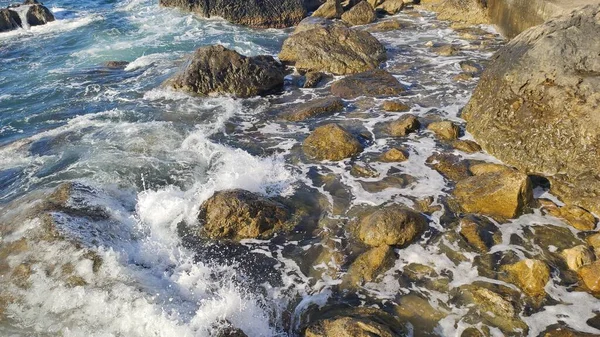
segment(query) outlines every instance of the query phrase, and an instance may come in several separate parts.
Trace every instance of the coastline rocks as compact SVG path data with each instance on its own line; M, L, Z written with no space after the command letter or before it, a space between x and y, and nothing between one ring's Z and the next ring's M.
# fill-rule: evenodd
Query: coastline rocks
M600 260L582 267L578 271L578 273L586 287L593 293L600 293Z
M340 4L340 0L328 0L318 8L312 15L314 17L321 17L327 19L339 19L344 11L342 5Z
M508 274L509 279L523 290L524 293L532 297L542 297L546 295L545 289L544 289L550 278L550 271L547 265L543 261L531 259L526 259L511 265L504 266L504 269Z
M300 71L318 71L327 72L337 75L353 74L375 69L379 66L379 64L387 59L385 47L374 37L368 32L350 29L341 24L333 24L323 27L323 23L315 24L315 28L306 30L302 28L284 41L279 57L282 62L293 64Z
M359 141L345 129L335 123L331 123L317 128L307 137L302 146L305 154L312 159L337 161L354 156L362 152L363 148Z
M9 9L5 8L0 10L0 32L8 31L19 28L22 24L21 20L18 13Z
M407 114L394 121L387 123L384 128L386 133L391 136L396 137L405 136L409 134L417 131L420 127L420 123L416 116L409 114Z
M200 236L212 239L224 239L239 240L249 238L269 238L276 232L283 229L289 217L289 211L281 204L246 190L234 189L217 192L201 205L198 218L201 225L199 232Z
M55 20L54 16L49 9L44 6L40 4L32 4L29 8L26 14L27 21L30 26L34 26L43 25L47 23Z
M333 83L331 87L331 93L336 96L346 99L351 99L363 96L379 98L379 97L396 96L405 91L404 86L391 74L384 70L377 69L345 77Z
M561 252L561 255L565 261L570 270L577 271L581 267L590 264L595 260L595 256L593 252L585 245L579 245L572 248L566 249Z
M404 103L399 101L385 101L382 105L383 110L384 110L388 112L405 112L410 110L410 107Z
M7 8L0 9L0 32L4 32L9 31L23 27L43 25L49 22L55 21L55 17L47 7L36 1L32 1L26 0L23 4L17 5L12 5ZM18 12L19 11L25 11L25 18L27 22L23 22Z
M599 5L590 5L556 18L522 33L497 52L486 69L470 101L463 111L463 118L467 120L467 129L487 151L506 163L526 172L552 177L552 192L564 201L600 214L600 177L600 120L597 113L600 102L600 64L597 60L600 49Z
M394 265L395 257L394 250L389 246L383 245L378 247L373 248L358 256L354 262L350 266L342 281L341 287L347 289L362 285L364 283L373 281L379 275L389 269Z
M490 20L487 12L486 1L478 0L435 0L431 1L423 1L422 3L425 8L432 10L438 13L438 19L452 21L467 25L489 24Z
M259 28L282 28L294 26L300 22L306 15L306 9L303 0L281 0L277 1L257 0L248 0L244 1L230 0L159 0L160 5L166 7L177 7L184 10L193 12L207 18L214 17L221 17L230 22L241 25Z
M372 6L366 1L360 1L357 5L353 6L350 10L344 13L341 17L342 21L352 26L359 25L364 25L373 22L377 19L375 12Z
M493 217L499 219L511 219L523 214L531 208L533 201L533 195L531 183L527 175L514 170L505 170L475 176L464 179L458 182L453 194L461 208L468 213L476 213Z
M394 204L372 210L360 217L355 230L356 237L366 245L375 247L383 245L398 246L403 246L412 243L427 227L427 221L421 214L403 206Z
M502 240L500 231L492 222L484 218L480 218L471 216L461 219L460 224L460 233L471 247L481 253L488 253L493 245L501 243Z
M377 10L385 13L389 15L393 15L396 14L402 10L404 6L404 1L402 0L384 0L381 4L376 7Z
M445 140L456 140L459 136L460 129L455 123L448 121L442 121L438 122L434 122L429 124L427 128L435 133L440 139Z
M239 97L249 97L268 93L282 86L284 79L284 67L270 56L262 56L247 57L219 45L202 47L197 49L186 66L177 74L165 83L174 89L201 95L220 94L232 94Z
M571 205L566 205L562 207L546 207L548 213L554 216L563 220L575 228L582 231L588 231L593 230L596 226L596 220L594 216L590 213L584 209L580 207Z
M475 142L470 140L456 140L451 143L451 144L455 150L456 149L462 151L466 153L473 153L478 152L482 150L480 146Z
M289 121L302 121L313 117L329 115L343 110L344 106L342 100L336 97L327 97L323 98L318 98L293 108L293 111L282 114L283 118Z
M325 315L326 317L309 326L304 333L304 337L395 337L406 336L405 329L396 318L379 309L365 308L357 308L353 310L343 310L337 315Z
M379 160L383 162L403 162L407 160L408 160L409 155L407 151L405 149L401 148L393 148L383 153L379 158Z

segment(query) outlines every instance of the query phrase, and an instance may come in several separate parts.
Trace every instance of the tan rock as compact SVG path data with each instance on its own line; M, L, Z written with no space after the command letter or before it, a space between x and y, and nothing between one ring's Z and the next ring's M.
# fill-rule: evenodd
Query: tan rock
M402 0L384 0L383 2L376 7L378 11L382 11L389 15L393 15L396 14L402 10L404 6L404 1Z
M431 50L435 53L441 56L452 56L458 54L459 50L458 48L452 45L444 45L440 46L433 46Z
M582 267L578 270L578 273L581 278L583 282L590 291L594 293L600 293L600 261L596 261L596 262L586 265Z
M420 123L415 115L407 114L398 119L387 124L386 128L386 132L391 136L397 137L401 136L405 136L413 132L417 131L420 127Z
M600 259L600 233L596 233L586 238L586 242L594 249L597 259Z
M579 230L586 231L593 230L596 226L596 220L594 216L589 212L580 207L572 205L566 205L559 208L552 208L548 209L548 213L556 217L565 220L569 224Z
M526 212L532 207L533 201L533 193L531 184L529 178L525 175L517 171L500 171L467 178L458 182L453 194L461 208L468 213L474 213L491 216L500 219L509 219L514 218Z
M504 270L508 273L510 280L521 288L526 295L533 297L544 297L546 294L545 287L550 278L550 270L547 265L543 261L532 259L525 259L514 264L505 266Z
M327 19L339 19L343 12L343 8L341 5L340 0L327 0L324 4L319 7L312 15L314 17L321 17Z
M304 88L315 88L323 78L324 74L320 72L316 72L312 71L305 74L305 81L303 85Z
M496 226L492 223L484 219L482 219L472 216L461 219L460 224L460 233L471 247L482 253L488 252L492 246L501 242L501 234Z
M350 173L355 177L372 178L378 177L379 173L373 168L370 165L366 164L360 164L356 163L352 165Z
M304 336L308 337L395 337L407 335L405 330L397 319L382 311L375 309L359 308L347 313L343 312L339 315L329 318L323 319L313 324L306 329Z
M368 27L368 28L365 29L370 32L384 32L403 29L411 25L409 23L397 20L387 20L385 21L379 22Z
M363 150L362 146L355 137L339 125L332 123L316 128L306 139L303 143L303 149L306 155L312 159L337 161L357 155Z
M427 158L426 164L434 169L447 178L454 181L460 181L467 178L471 176L469 171L469 167L468 162L464 160L458 156L452 154L440 153L436 153Z
M392 148L380 156L380 161L385 162L402 162L408 160L409 155L407 151L405 149L397 148Z
M375 21L377 17L376 17L374 9L367 1L361 1L346 12L341 16L342 21L352 26L359 25L364 25Z
M363 96L370 97L381 97L396 96L405 91L405 89L393 75L384 70L378 69L345 77L333 83L331 87L331 93L336 96L346 99L352 99Z
M340 98L334 97L326 97L324 98L320 98L295 106L292 111L282 114L281 117L289 121L302 121L311 118L330 115L343 110L344 106L343 102Z
M399 101L385 101L382 106L383 110L390 112L405 112L410 110L410 107L404 103Z
M392 245L402 246L410 243L416 239L427 227L426 219L420 214L403 206L394 204L388 206L375 208L360 217L356 229L356 237L361 241L369 246Z
M561 254L567 265L571 270L576 271L581 267L592 263L595 259L595 255L586 245L580 245L569 249L562 250Z
M354 262L350 266L347 273L343 278L341 286L343 288L353 288L364 284L364 283L373 281L379 275L383 273L394 265L395 257L394 250L390 247L386 245L373 248L358 256Z
M473 153L478 152L482 150L480 146L475 142L470 140L456 140L452 142L452 146L456 149L462 151L466 153Z
M452 122L448 121L442 121L440 122L436 122L429 124L427 128L435 133L440 139L447 140L455 140L459 137L460 129L457 125Z
M500 172L507 171L512 172L514 169L510 167L500 164L490 163L481 163L479 164L475 164L471 165L469 169L472 174L476 176L478 176L490 173Z

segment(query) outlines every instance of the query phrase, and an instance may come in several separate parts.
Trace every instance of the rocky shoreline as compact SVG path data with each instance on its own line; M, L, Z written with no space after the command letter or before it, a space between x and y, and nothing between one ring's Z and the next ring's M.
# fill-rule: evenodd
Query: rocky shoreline
M552 278L576 291L600 298L600 235L596 216L600 213L600 187L598 121L600 6L588 6L523 33L498 50L487 65L467 60L457 64L462 73L453 80L458 83L482 77L472 98L461 114L467 123L415 115L401 97L413 88L393 75L385 63L388 58L384 44L373 35L377 31L401 31L403 22L385 18L418 5L395 0L361 1L312 1L286 0L267 7L263 1L249 1L244 5L217 1L189 2L161 0L160 5L183 8L206 17L219 16L233 23L262 28L296 27L283 44L277 60L269 55L246 56L220 45L199 47L180 71L164 83L165 88L200 96L228 95L242 98L280 94L289 78L295 79L298 88L320 88L318 98L283 108L276 106L275 118L287 124L317 122L298 148L294 160L322 165L333 163L359 181L366 191L377 193L391 186L409 186L417 179L402 172L400 165L412 156L410 136L431 135L444 151L427 155L426 165L448 180L450 188L439 198L390 200L379 206L348 207L311 190L288 197L269 197L241 189L219 190L200 205L195 223L180 222L178 229L185 246L201 251L211 245L222 246L232 254L251 255L240 240L294 241L299 234L314 243L305 256L309 278L331 280L338 300L308 308L294 333L305 336L379 336L436 335L436 323L453 314L446 303L434 308L425 297L410 293L376 307L356 304L371 304L360 291L367 283L393 276L387 273L410 246L422 242L439 249L456 266L473 258L481 279L454 287L452 278L424 263L411 263L396 275L399 283L447 296L452 304L466 312L461 336L527 335L530 329L524 317L542 311L554 301L546 286ZM76 262L48 267L46 273L67 283L69 287L86 286L89 281L78 275L72 264L90 264L96 273L103 263L92 247L118 239L129 240L112 225L123 220L100 204L93 204L105 192L77 183L66 183L51 191L40 192L14 201L28 212L2 215L2 237L18 237L21 224L35 220L42 224L16 240L0 245L3 281L26 292L36 270L31 267L39 257L33 255L18 263L9 258L39 243L63 245L65 251L76 252ZM571 227L538 224L521 244L543 247L537 254L496 249L521 238L503 238L499 228L531 213L553 216ZM366 110L376 107L394 117L374 125L375 135L326 118L344 111L349 104L366 104ZM486 31L468 25L483 23L475 15L455 28L474 41L474 48L487 48ZM103 228L89 233L85 241L61 234L61 227L72 220L84 228ZM344 199L341 179L334 174L314 176L340 200ZM594 336L565 326L553 326L540 333L544 336ZM462 52L456 44L431 45L428 50L444 58ZM492 163L466 156L487 151L507 164ZM4 307L19 300L10 291L0 293L0 316ZM394 145L372 151L377 138L392 138ZM228 326L218 336L247 336L243 331ZM384 178L370 166L377 162L391 165ZM590 329L600 329L600 311L588 322ZM535 189L549 190L560 199L540 197Z
M21 28L25 28L42 25L55 20L55 18L51 11L41 3L36 0L25 0L23 4L12 5L6 8L0 10L0 33L9 31Z

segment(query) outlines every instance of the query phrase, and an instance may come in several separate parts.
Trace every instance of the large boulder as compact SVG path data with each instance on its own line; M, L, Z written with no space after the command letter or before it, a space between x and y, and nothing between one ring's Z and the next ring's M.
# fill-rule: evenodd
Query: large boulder
M0 32L8 31L19 28L22 24L21 20L18 14L14 11L4 8L6 9L0 9Z
M493 172L471 177L461 180L457 184L453 194L461 208L468 213L476 213L493 217L500 220L514 218L524 213L533 206L533 194L531 182L527 175L521 173L515 170L506 170L504 171Z
M299 71L322 71L339 75L359 73L377 68L381 63L387 59L385 47L374 37L368 32L351 29L341 24L320 25L295 33L285 40L279 58L282 62L293 64Z
M252 27L263 28L281 28L293 26L299 23L307 14L303 0L280 0L276 1L260 0L247 0L243 1L235 0L159 0L159 4L166 7L176 7L193 12L208 18L213 17L221 17L233 23Z
M199 232L200 236L212 239L226 239L237 240L249 238L268 238L278 231L285 229L289 214L288 210L282 204L245 190L234 189L216 192L213 196L204 202L201 206L198 218L201 226Z
M327 0L324 4L319 7L312 15L314 17L319 17L327 19L339 19L342 14L344 10L339 0Z
M367 1L362 1L356 5L346 12L341 16L342 21L352 26L357 25L364 25L373 22L377 19L375 12L373 8Z
M403 246L412 243L427 228L427 220L419 213L400 205L395 204L374 209L360 217L355 229L356 238L369 246L379 246L384 245Z
M239 97L248 97L268 93L282 86L284 79L284 68L270 56L260 56L248 57L241 55L235 51L227 49L220 45L202 47L197 49L186 66L176 75L165 83L174 89L202 95L217 94L232 94Z
M399 337L408 335L405 329L398 319L379 309L367 308L355 308L352 310L340 310L338 314L326 313L323 318L309 326L305 331L304 336L307 337Z
M551 177L553 192L566 201L600 214L600 131L600 118L597 110L600 105L600 41L600 5L590 5L553 19L544 24L525 31L496 53L483 75L470 101L463 111L463 116L468 122L467 129L487 151L507 163L527 172Z
M309 135L303 143L303 149L306 155L312 159L337 161L354 156L362 152L363 148L359 141L353 135L343 128L335 123L331 123L317 128Z
M526 259L511 265L505 266L504 269L508 274L508 278L522 289L525 294L534 297L542 297L546 295L545 286L548 282L550 278L550 270L546 263L540 260Z
M368 71L346 77L333 83L331 87L332 94L345 99L353 99L361 96L372 97L378 97L396 96L405 91L404 86L392 75L384 70L379 69Z
M49 22L55 21L54 16L49 9L44 6L40 4L32 4L27 11L26 16L27 21L30 26L34 26L43 25Z

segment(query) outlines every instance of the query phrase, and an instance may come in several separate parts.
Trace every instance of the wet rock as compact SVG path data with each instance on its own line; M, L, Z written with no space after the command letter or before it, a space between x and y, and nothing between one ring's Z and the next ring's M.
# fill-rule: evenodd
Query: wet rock
M384 70L377 69L346 77L333 83L331 89L332 94L345 99L352 99L362 96L379 98L380 97L397 96L406 90L395 77L386 71Z
M339 19L344 11L342 6L339 0L327 0L324 4L319 7L312 15L314 17L321 17L327 19Z
M176 75L165 83L174 89L202 95L217 94L231 94L241 97L248 97L268 93L283 86L284 77L284 68L270 56L263 56L247 57L219 45L198 48L192 56L188 64Z
M527 176L517 171L500 171L467 178L458 182L453 194L462 209L468 213L475 213L489 216L500 219L511 219L525 213L532 207L533 201L533 195L531 183Z
M395 257L394 250L386 244L378 247L373 248L358 256L354 262L350 266L347 273L344 277L342 281L341 287L347 289L356 287L372 281L376 279L376 277L383 273L394 265Z
M409 244L419 237L422 232L426 230L427 226L427 221L422 215L414 211L403 206L394 204L368 211L360 217L355 229L356 237L365 244L371 246L389 245L398 246L403 246Z
M408 320L415 326L419 327L422 326L428 326L437 325L438 322L447 316L446 313L433 307L428 300L414 294L410 294L400 299L398 304L395 308L395 313L400 317Z
M377 17L373 8L367 1L360 1L357 5L353 6L350 10L344 13L341 17L342 21L352 26L359 25L364 25L375 21Z
M313 28L295 33L285 40L279 58L282 62L294 64L299 71L320 71L340 75L358 73L378 68L379 64L387 59L385 47L368 32L351 29L339 24L334 24L329 26Z
M431 48L432 52L433 52L441 56L452 56L458 54L460 50L456 47L452 45L442 45L440 46L435 46Z
M470 101L463 111L468 130L484 149L507 164L517 167L521 171L556 177L552 182L552 192L566 202L600 214L600 165L600 121L597 116L600 93L600 64L588 60L596 59L600 49L600 37L597 19L600 12L600 6L594 5L580 8L571 13L550 20L521 34L497 52L485 71Z
M600 293L600 261L596 261L596 262L583 266L578 270L578 273L586 287L593 293Z
M524 293L532 297L544 297L546 293L544 289L550 278L550 270L547 265L543 261L532 259L526 259L511 265L508 265L503 268L508 274L509 279L523 290Z
M404 23L398 20L387 20L385 21L379 22L368 27L364 29L369 32L385 32L403 29L409 26L409 24Z
M475 164L471 165L469 169L472 174L476 176L478 176L491 173L508 171L510 172L514 170L514 169L505 165L493 163L482 163L478 164Z
M379 176L379 173L373 168L370 165L366 164L360 164L356 163L352 165L350 173L355 177L370 178L375 178Z
M575 246L583 244L583 241L578 238L567 228L559 226L549 225L536 225L530 227L533 231L532 238L535 244L542 249L547 250L551 247L555 247L559 251L571 248Z
M594 250L597 258L600 259L600 233L595 233L597 234L590 235L590 236L586 238L586 241Z
M42 5L38 4L35 4L30 6L26 14L27 21L30 26L34 26L43 25L49 22L55 21L54 16L49 9Z
M404 6L404 1L402 0L385 0L375 8L379 11L383 12L389 15L393 15L396 14L402 10Z
M363 150L362 146L356 138L346 130L337 124L332 123L316 128L306 139L303 144L304 153L310 158L318 160L328 160L337 161L357 155Z
M326 116L342 111L344 107L343 102L340 98L334 97L326 97L312 100L306 103L303 103L293 108L293 111L282 114L283 118L289 121L302 121L310 118Z
M459 74L454 76L453 79L454 81L459 82L465 82L469 81L473 79L473 75L468 73L461 73Z
M482 67L482 66L475 62L473 61L468 60L459 62L461 68L465 73L473 75L477 75L481 73L483 68Z
M383 110L390 112L405 112L410 110L410 107L404 103L400 101L385 101L382 106Z
M249 238L268 238L278 231L285 229L289 214L285 206L279 203L245 190L235 189L217 192L201 205L198 218L201 226L199 230L200 236L212 239L224 239L239 240Z
M410 114L406 114L394 121L387 123L384 128L388 135L396 137L405 136L409 134L418 130L421 126L416 116Z
M566 205L562 207L554 207L546 208L549 214L562 219L570 225L579 230L586 231L593 230L596 226L596 219L592 214L580 207L572 205Z
M490 248L496 244L500 244L502 240L501 233L497 227L493 223L486 219L470 215L460 220L460 233L465 239L469 245L481 253L485 253L489 252Z
M190 0L186 1L178 0L159 0L159 5L167 7L177 7L187 11L193 12L207 18L214 17L220 17L232 23L253 27L262 28L279 28L290 27L298 24L307 15L303 0L282 0L278 1L252 0L239 2L230 0Z
M461 334L461 337L489 337L492 335L491 334L488 327L487 326L483 326L482 325L481 330L475 327L469 327L464 330Z
M107 61L103 63L103 66L110 69L123 69L127 67L128 64L129 66L129 62L125 61Z
M329 314L324 316L328 318L322 319L308 327L303 335L306 337L394 337L405 336L406 332L398 320L392 316L378 309L362 308L358 308L353 310L343 310L337 315Z
M324 75L323 73L319 72L309 72L305 74L305 81L303 85L304 88L314 88L318 86L319 82L323 79Z
M570 270L577 271L581 267L592 263L595 259L595 255L587 246L583 245L579 245L572 248L566 249L561 252L561 255L565 261Z
M337 249L334 240L323 240L321 244L321 252L314 261L308 276L318 279L323 279L323 277L328 277L332 279L336 279L339 272L340 273L342 264L344 264L346 258L343 252Z
M389 174L382 179L377 181L359 181L361 185L364 190L370 193L378 193L386 189L391 188L404 188L411 184L416 182L418 180L412 176L405 174Z
M478 152L482 150L480 146L475 142L470 140L456 140L452 142L452 146L456 149L462 151L466 153L474 153Z
M455 181L460 181L465 179L471 176L469 169L469 165L467 161L463 160L458 156L452 154L440 153L436 153L426 159L426 164L434 169L448 179Z
M409 156L408 152L404 149L400 148L393 148L387 151L379 157L379 160L383 162L402 162L408 160L408 156Z
M445 140L456 140L459 136L460 130L459 126L452 122L448 121L442 121L440 122L434 122L429 124L427 128L435 133L440 139Z
M18 13L9 9L5 8L6 9L0 9L0 32L4 32L19 28L21 27L22 23Z

